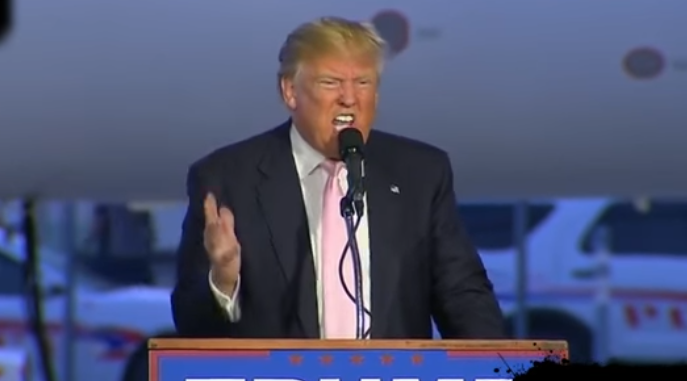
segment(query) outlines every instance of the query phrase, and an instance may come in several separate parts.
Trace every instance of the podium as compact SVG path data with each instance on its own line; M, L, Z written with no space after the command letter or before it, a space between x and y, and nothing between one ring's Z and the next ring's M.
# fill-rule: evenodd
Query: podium
M151 339L149 343L149 381L460 381L511 380L515 374L526 371L536 360L568 358L567 342L563 341L484 341L438 340L245 340L220 339Z

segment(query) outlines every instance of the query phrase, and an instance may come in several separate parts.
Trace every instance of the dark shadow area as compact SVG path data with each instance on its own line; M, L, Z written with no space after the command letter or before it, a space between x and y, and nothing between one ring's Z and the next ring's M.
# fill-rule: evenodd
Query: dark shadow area
M141 285L151 285L155 282L148 258L143 257L101 257L97 258L89 257L85 257L80 260L81 264L89 271L97 275L114 286Z
M533 362L532 367L525 371L514 370L512 374L514 381L537 380L579 380L587 378L595 377L606 380L615 379L628 379L633 378L637 379L652 380L668 379L681 380L687 379L687 364L661 365L621 363L610 363L604 367L597 364L581 364L553 358L538 362Z
M84 252L78 253L79 263L89 271L114 285L122 286L131 285L153 285L154 277L151 267L151 257L153 250L154 235L149 213L132 211L122 204L98 204L94 210L94 224Z
M12 23L12 0L0 0L0 43L4 42L8 36L11 29Z

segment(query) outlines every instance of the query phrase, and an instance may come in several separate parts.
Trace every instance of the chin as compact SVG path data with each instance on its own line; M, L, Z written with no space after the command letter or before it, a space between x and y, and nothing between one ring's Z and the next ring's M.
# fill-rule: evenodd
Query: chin
M324 152L326 157L333 160L339 160L340 156L338 150L338 143L336 140L331 144L327 145Z

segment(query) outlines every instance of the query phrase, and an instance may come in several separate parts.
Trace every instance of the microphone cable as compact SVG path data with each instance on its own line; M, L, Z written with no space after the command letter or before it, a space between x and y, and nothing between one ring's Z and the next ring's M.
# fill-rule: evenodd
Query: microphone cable
M339 266L339 278L346 294L352 302L357 304L357 299L350 290L345 280L344 273L344 264L346 257L349 253L355 257L353 251L358 252L357 247L357 243L355 235L362 219L362 215L358 215L353 230L349 236L348 242L344 247L343 251L340 257ZM362 291L362 274L361 263L354 258L353 262L354 268L355 280L358 284L359 289ZM364 315L367 314L371 319L372 315L371 312L365 307L363 299L361 303L363 311L362 326L365 327L365 322ZM371 323L370 326L364 331L362 339L369 338L371 331Z

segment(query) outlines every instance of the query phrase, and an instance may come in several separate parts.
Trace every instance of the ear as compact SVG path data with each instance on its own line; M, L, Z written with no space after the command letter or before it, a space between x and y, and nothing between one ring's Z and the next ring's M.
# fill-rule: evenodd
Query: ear
M284 102L290 110L294 110L297 105L295 88L293 79L284 77L280 78L280 85L282 97Z

